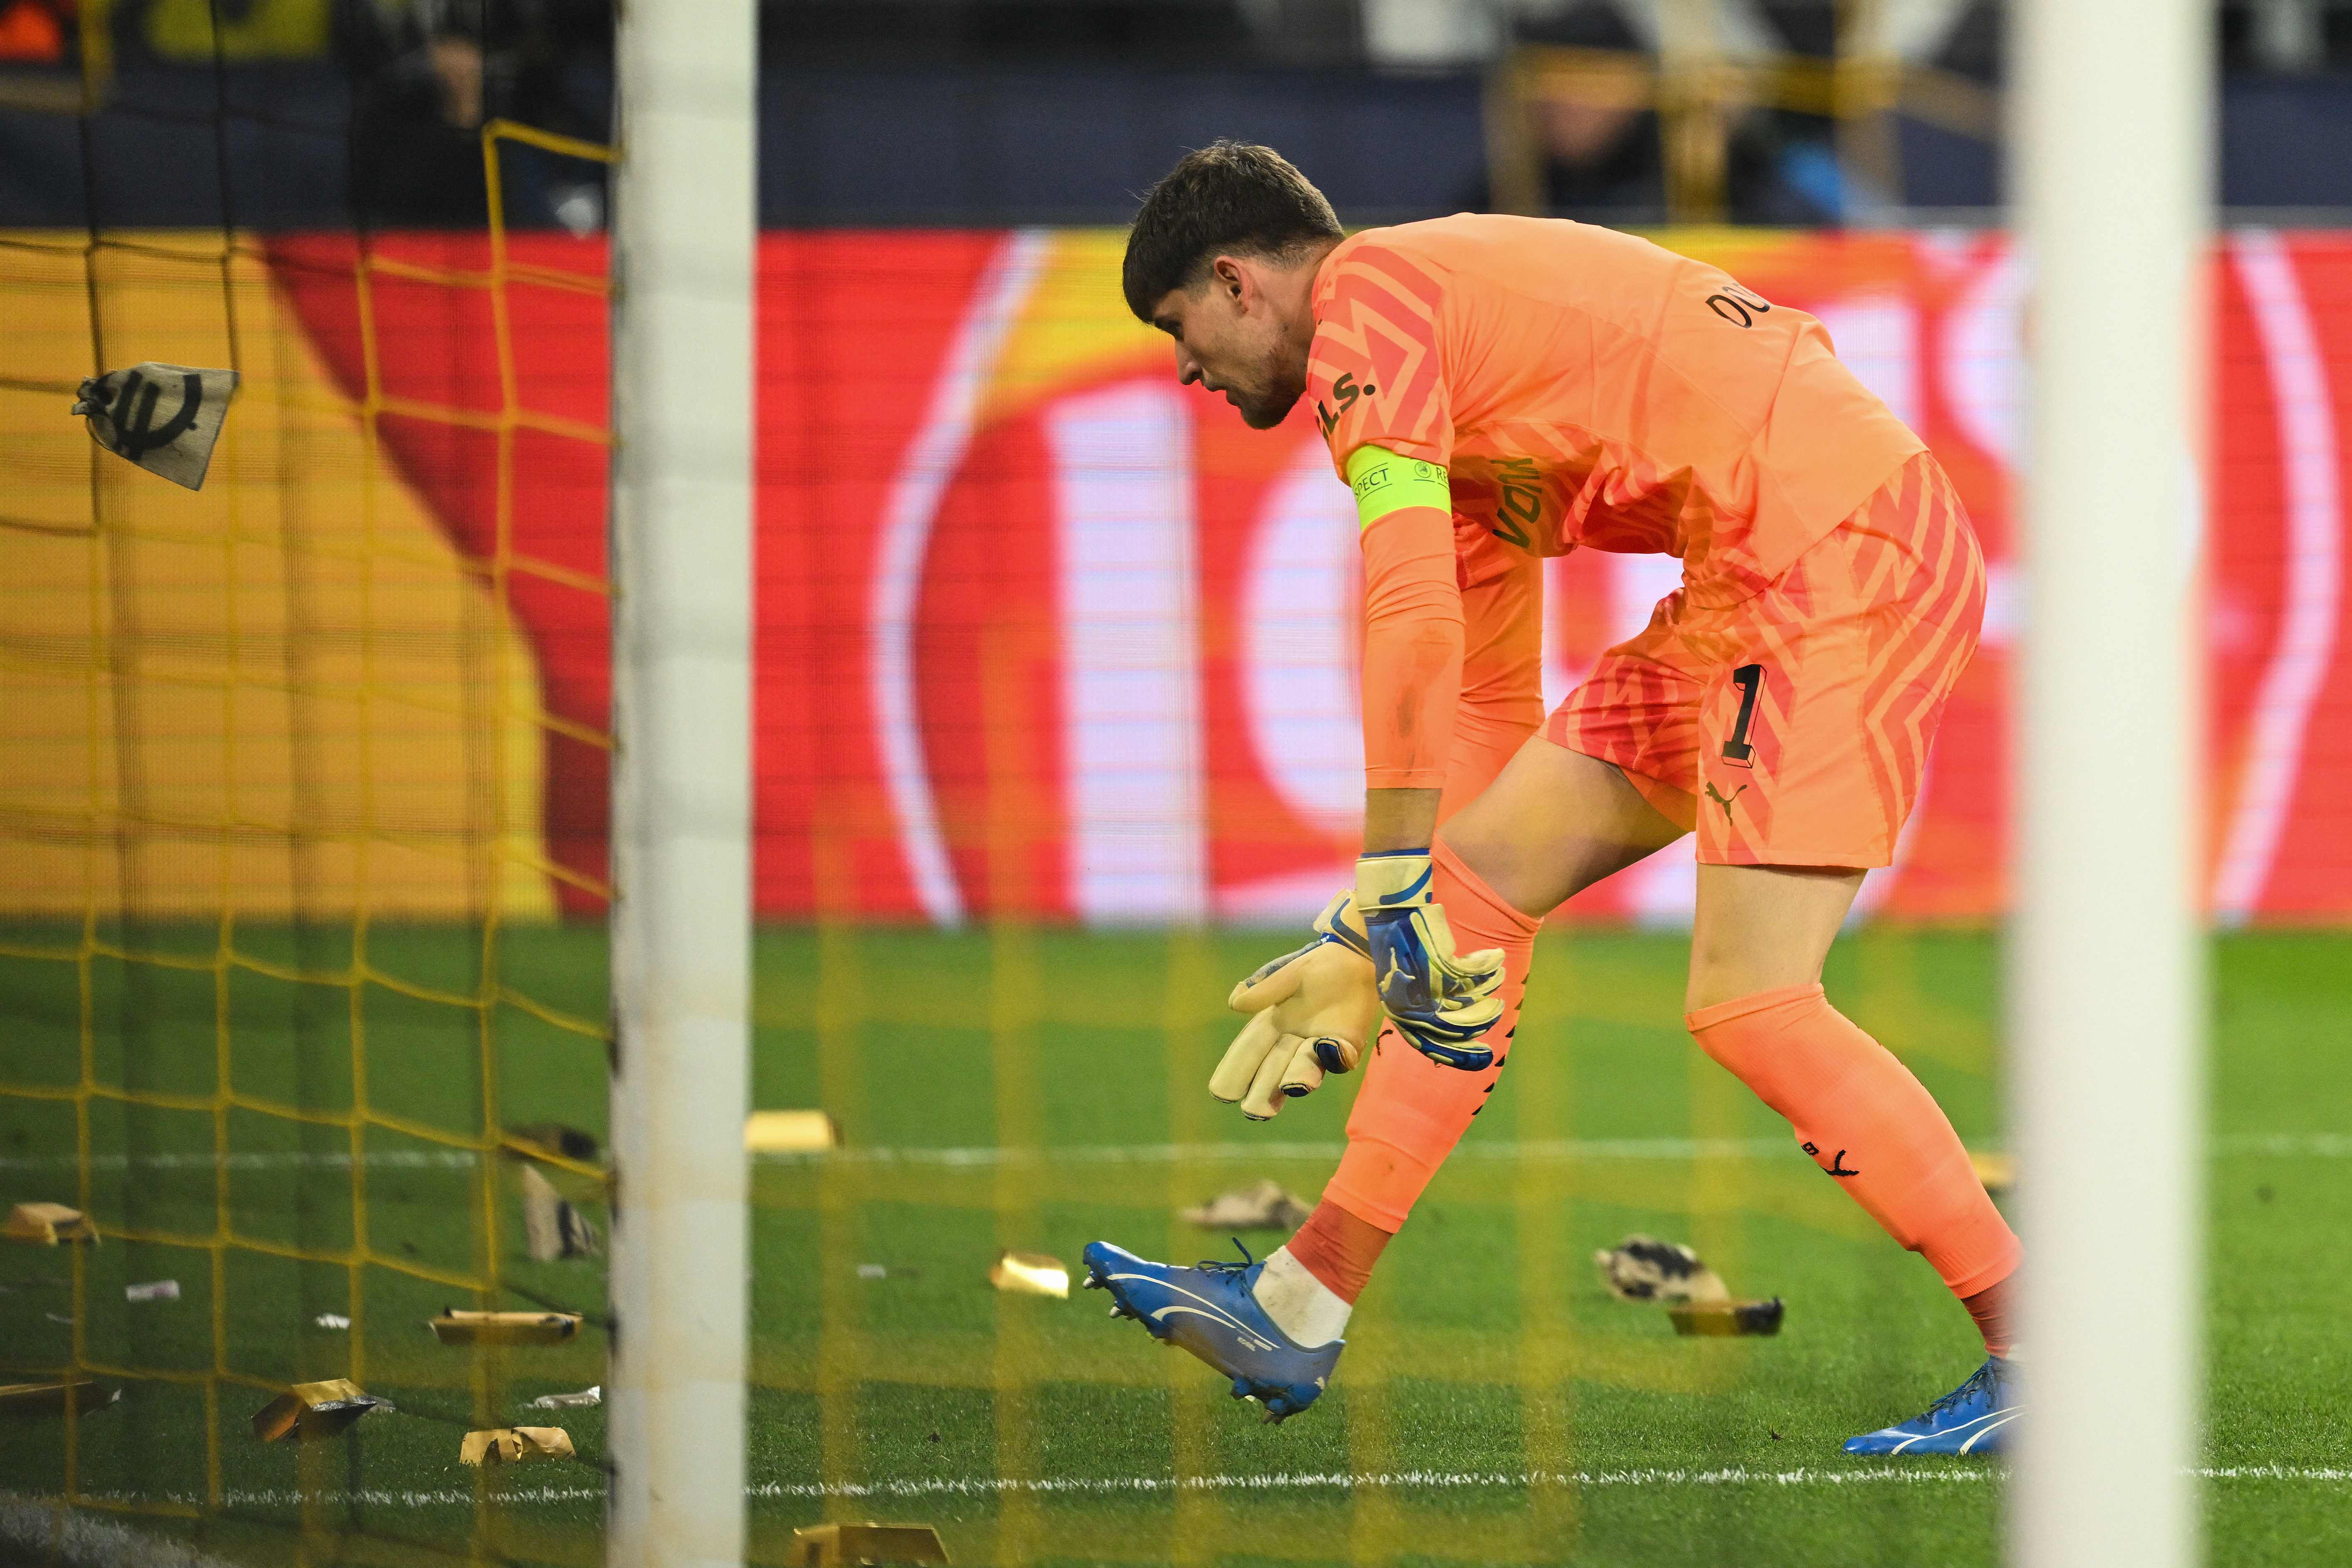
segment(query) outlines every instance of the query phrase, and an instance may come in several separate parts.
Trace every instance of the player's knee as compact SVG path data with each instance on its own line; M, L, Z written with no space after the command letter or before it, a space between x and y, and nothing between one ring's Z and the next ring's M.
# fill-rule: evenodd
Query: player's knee
M1779 966L1759 962L1759 955L1738 943L1708 942L1703 937L1695 937L1686 983L1685 1014L1695 1014L1794 983L1779 973Z
M1476 801L1441 827L1436 837L1468 870L1501 898L1517 904L1515 869L1526 858L1524 847L1515 848L1511 833L1496 813L1481 811Z
M1743 978L1734 978L1715 971L1703 972L1695 963L1686 982L1684 1009L1686 1016L1699 1014L1765 988L1748 984Z
M1568 898L1631 861L1615 845L1602 845L1571 833L1546 833L1502 810L1484 809L1484 799L1465 809L1441 829L1436 837L1495 895L1528 919L1540 920Z

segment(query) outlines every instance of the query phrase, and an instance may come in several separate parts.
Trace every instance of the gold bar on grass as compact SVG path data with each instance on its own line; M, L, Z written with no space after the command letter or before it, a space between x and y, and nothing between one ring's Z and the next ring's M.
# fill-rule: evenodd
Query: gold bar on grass
M1779 1334L1784 1313L1784 1303L1777 1297L1768 1300L1677 1303L1665 1309L1678 1335L1707 1337L1770 1336Z
M69 1400L77 1413L86 1413L110 1405L119 1398L119 1390L107 1389L89 1380L57 1380L0 1384L0 1415L14 1417L34 1417L63 1415Z
M756 1110L747 1118L744 1133L746 1152L760 1153L819 1152L841 1146L840 1128L829 1113L820 1110Z
M546 1311L478 1311L446 1309L427 1324L443 1345L506 1344L551 1344L567 1342L575 1336L583 1321L579 1313Z
M1050 1255L1007 1249L999 1254L988 1274L988 1281L998 1290L1010 1293L1024 1293L1068 1299L1070 1281L1069 1271L1062 1262Z
M370 1395L350 1380L339 1379L295 1384L252 1416L251 1426L258 1441L273 1442L294 1438L306 1441L337 1436L373 1410L387 1404Z
M576 1457L569 1435L562 1428L528 1426L475 1431L466 1434L461 1442L460 1463L471 1467L514 1464L546 1458L567 1458Z
M54 1246L62 1241L100 1241L98 1230L80 1211L60 1204L38 1202L15 1204L5 1225L0 1226L0 1235L16 1241Z
M1969 1160L1973 1172L1989 1194L2000 1197L2014 1185L2016 1177L2015 1156L2003 1152L1970 1150Z
M950 1562L934 1527L918 1524L883 1524L870 1523L825 1523L794 1530L790 1563L797 1568L848 1568L852 1565L909 1564L947 1564Z

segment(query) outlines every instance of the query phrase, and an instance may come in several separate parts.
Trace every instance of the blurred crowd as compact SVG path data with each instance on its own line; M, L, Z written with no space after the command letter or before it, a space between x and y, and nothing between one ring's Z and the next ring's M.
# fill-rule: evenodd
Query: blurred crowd
M434 226L479 225L487 212L487 183L479 129L488 120L506 119L600 142L609 134L613 0L116 0L105 9L109 71L230 67L249 69L335 67L348 86L352 195L362 216L378 224ZM501 164L515 219L593 231L604 221L601 170L525 148L511 150ZM78 68L82 51L78 0L0 0L0 108L11 107L7 68ZM47 106L50 100L17 93L26 107Z
M597 142L608 136L613 0L330 0L332 52L352 80L353 195L359 205L380 223L431 226L482 222L487 200L479 127L499 118ZM604 205L599 168L520 147L509 152L503 172L520 187L511 198L519 207L583 234L602 226Z
M764 49L773 58L894 59L920 55L985 61L1081 58L1410 68L1453 68L1490 60L1517 41L1567 41L1654 52L1677 28L1705 30L1730 56L1772 49L1829 55L1840 26L1883 28L1913 58L1950 51L1973 67L1990 68L1997 51L2001 0L761 0ZM481 54L486 84L501 71L517 90L534 73L576 51L593 57L607 48L611 0L112 0L103 6L116 56L210 65L216 51L234 61L341 58L353 67L440 78L453 100L469 93L469 68L419 61L436 39L471 38ZM2212 0L2224 68L2293 72L2352 68L2352 0ZM0 64L69 64L75 53L78 0L0 0Z
M1442 193L1452 203L1626 218L1664 216L1799 226L1865 220L1874 207L1966 203L1978 198L1906 190L1892 140L1876 159L1853 125L1786 84L1850 79L1855 62L1906 85L1926 79L1935 102L1904 113L1980 147L1997 141L2004 0L761 0L763 59L796 85L778 101L807 103L825 74L911 69L973 80L1044 67L1239 72L1275 68L1354 79L1375 99L1383 75L1537 86L1510 97L1490 89L1486 184ZM231 67L331 72L349 108L351 195L363 216L386 225L472 225L487 211L479 126L500 117L599 142L610 130L612 0L81 0L108 29L108 70ZM2223 69L2238 76L2312 80L2352 73L2352 0L2214 0ZM0 109L58 110L79 63L78 0L0 0ZM593 231L604 216L601 170L519 147L501 163L512 221ZM1690 114L1690 83L1725 80L1738 84Z

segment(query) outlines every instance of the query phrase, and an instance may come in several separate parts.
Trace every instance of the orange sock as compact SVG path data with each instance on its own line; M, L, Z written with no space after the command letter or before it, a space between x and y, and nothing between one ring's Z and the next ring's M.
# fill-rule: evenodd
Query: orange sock
M1366 1077L1348 1121L1348 1150L1324 1194L1327 1202L1390 1234L1401 1229L1412 1205L1492 1091L1511 1043L1539 921L1521 913L1495 893L1441 841L1433 850L1434 898L1444 906L1459 952L1500 947L1507 957L1503 1013L1482 1038L1496 1053L1492 1066L1477 1073L1441 1066L1414 1049L1391 1027L1384 1027L1366 1065Z
M1701 1047L1790 1122L1803 1149L1899 1243L1925 1257L1957 1297L1974 1298L2007 1279L2021 1260L2020 1244L1983 1189L1955 1131L1928 1092L1895 1057L1828 1004L1821 984L1769 991L1703 1009L1685 1020Z
M1329 1290L1352 1306L1357 1300L1391 1235L1327 1199L1319 1203L1302 1227L1285 1244L1291 1256Z

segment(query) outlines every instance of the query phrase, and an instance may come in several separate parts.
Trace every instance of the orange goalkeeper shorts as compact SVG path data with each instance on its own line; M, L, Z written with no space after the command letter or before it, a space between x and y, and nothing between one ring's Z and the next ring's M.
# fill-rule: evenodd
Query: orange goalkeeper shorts
M1644 631L1603 654L1591 675L1551 716L1543 733L1556 744L1616 764L1658 810L1697 835L1697 859L1704 864L1886 867L1914 802L1942 708L1979 642L1987 582L1979 545L1948 476L1923 452L1760 593L1727 606L1691 605L1681 589L1660 603Z

